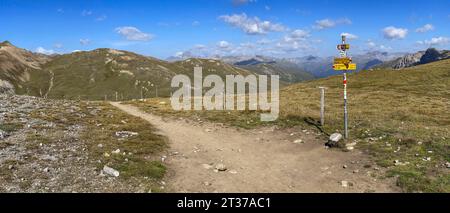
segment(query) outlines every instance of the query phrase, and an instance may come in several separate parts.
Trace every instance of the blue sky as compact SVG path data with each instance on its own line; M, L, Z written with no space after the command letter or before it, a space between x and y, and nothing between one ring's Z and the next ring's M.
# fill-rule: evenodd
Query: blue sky
M332 0L298 1L240 0L218 0L114 1L103 1L87 0L83 1L17 0L0 0L0 40L8 40L20 47L44 53L65 53L77 50L90 50L103 47L127 50L163 59L174 55L194 56L231 55L252 55L256 54L283 57L294 57L308 55L330 56L336 54L335 45L339 42L341 33L348 33L351 40L353 54L374 50L397 52L410 52L425 49L431 46L441 49L450 49L450 0L416 0L338 1Z

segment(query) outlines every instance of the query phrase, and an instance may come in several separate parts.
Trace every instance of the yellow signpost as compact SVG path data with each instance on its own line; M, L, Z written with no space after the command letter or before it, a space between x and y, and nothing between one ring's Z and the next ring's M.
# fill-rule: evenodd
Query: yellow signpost
M357 69L356 64L352 63L348 64L333 64L333 69L337 71L344 71L351 70L355 70Z
M352 62L352 59L347 57L343 57L345 58L334 58L334 64L348 64Z
M337 71L343 71L343 75L344 97L344 124L345 136L344 136L347 140L348 136L348 120L347 101L347 74L346 76L347 71L352 70L356 70L357 68L356 64L352 63L352 59L348 57L347 56L347 50L351 49L350 48L350 44L346 44L346 37L342 35L342 44L337 45L337 49L338 49L340 53L340 57L338 58L334 58L333 69Z

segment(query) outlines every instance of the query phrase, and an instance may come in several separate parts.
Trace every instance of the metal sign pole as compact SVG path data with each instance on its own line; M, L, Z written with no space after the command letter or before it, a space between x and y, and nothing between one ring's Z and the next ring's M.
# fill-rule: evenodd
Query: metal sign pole
M344 126L345 132L344 136L346 140L348 137L348 118L347 101L347 71L345 71L343 72L343 76L344 94Z
M338 45L337 44L337 48L340 52L340 57L338 58L334 58L333 69L337 71L343 71L343 75L344 97L344 136L346 140L348 137L348 116L347 101L348 103L347 96L347 72L351 70L356 70L357 68L355 63L352 63L352 58L347 56L347 50L351 49L350 48L350 44L346 44L346 38L343 34L342 37L342 43Z
M347 75L346 75L348 70L344 70L343 72L343 76L344 96L344 138L347 139L348 137L348 120L347 101ZM346 43L346 37L344 36L342 36L342 43L345 47ZM342 54L346 59L347 57L347 49L344 49Z

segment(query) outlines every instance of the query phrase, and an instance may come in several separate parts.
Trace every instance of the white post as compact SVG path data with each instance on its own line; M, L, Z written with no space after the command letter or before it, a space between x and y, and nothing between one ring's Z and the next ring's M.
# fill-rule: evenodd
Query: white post
M327 88L323 87L319 87L320 90L321 88L321 97L320 114L321 118L320 122L321 126L324 126L324 119L325 103L325 89Z

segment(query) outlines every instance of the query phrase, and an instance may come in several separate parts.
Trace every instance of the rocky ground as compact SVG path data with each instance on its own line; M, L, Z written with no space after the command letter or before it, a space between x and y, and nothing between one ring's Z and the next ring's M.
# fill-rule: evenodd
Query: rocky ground
M162 191L183 192L387 192L398 191L392 179L383 179L384 172L378 168L360 152L344 152L325 149L323 140L314 133L307 130L262 128L249 131L218 126L212 123L198 124L187 120L161 120L161 118L118 103L94 102L87 102L60 100L51 100L25 96L0 95L0 192L158 192ZM166 166L170 167L166 175Z
M106 108L101 104L94 104L63 100L59 101L42 99L33 97L0 95L0 192L147 192L160 187L155 180L144 175L130 175L126 178L122 178L122 173L108 166L117 165L117 162L128 162L128 158L133 159L133 157L108 157L121 146L113 144L120 140L126 140L123 132L116 135L107 128L102 128L102 123L95 118ZM92 123L110 137L105 139L105 145L97 143L96 137L92 135ZM115 123L116 130L120 130L121 126ZM132 151L128 150L128 155L133 155ZM126 171L127 167L122 166L121 169ZM95 154L104 152L104 155ZM108 141L113 145L107 145ZM102 150L103 146L108 150Z

